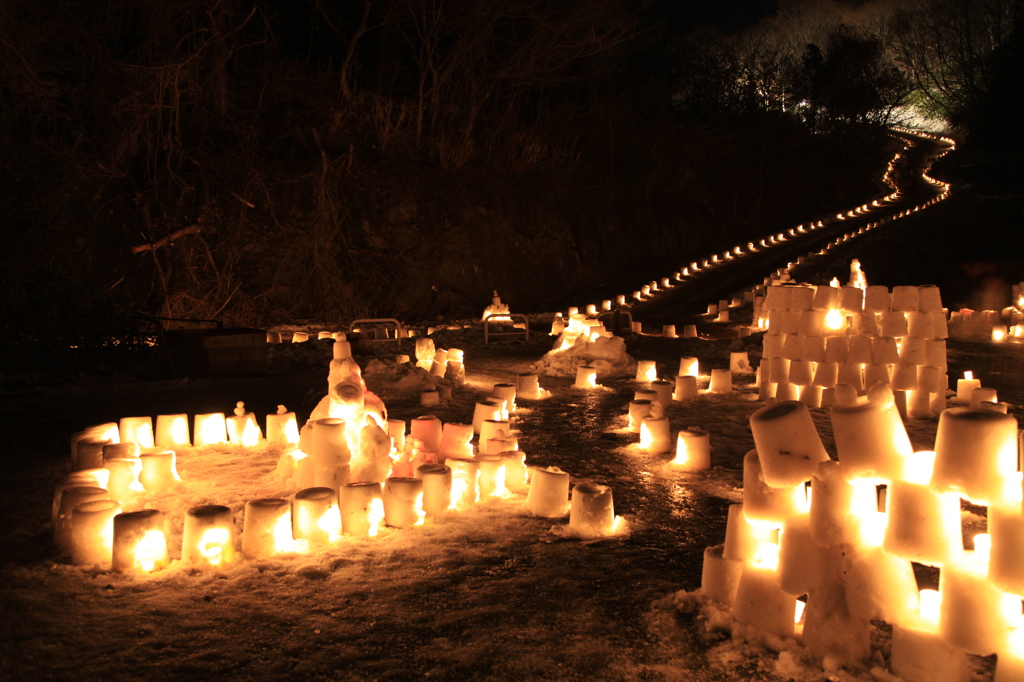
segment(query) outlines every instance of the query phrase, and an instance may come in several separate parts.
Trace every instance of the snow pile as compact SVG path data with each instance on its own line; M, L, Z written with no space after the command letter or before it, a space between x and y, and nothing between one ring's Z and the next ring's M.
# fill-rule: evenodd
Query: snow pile
M587 366L596 368L598 378L630 376L636 373L636 361L626 353L625 340L606 331L598 320L589 318L585 315L577 313L569 316L569 324L561 332L552 349L543 358L533 365L532 371L539 374L575 377L580 366Z

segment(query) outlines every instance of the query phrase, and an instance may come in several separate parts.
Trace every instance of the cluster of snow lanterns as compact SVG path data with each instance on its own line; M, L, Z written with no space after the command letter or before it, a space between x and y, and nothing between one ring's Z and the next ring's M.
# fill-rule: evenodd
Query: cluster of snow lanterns
M812 654L840 665L863 663L870 657L871 620L883 620L893 627L890 667L895 674L912 681L966 680L966 653L984 656L999 653L995 680L1024 680L1024 623L1021 596L1024 592L1024 519L1021 475L1018 469L1017 422L1012 416L991 410L956 407L940 414L933 452L913 452L890 386L879 382L861 399L850 389L847 400L830 410L838 461L829 459L804 402L782 401L759 409L749 420L756 448L744 458L744 502L730 507L725 544L706 549L701 592L731 609L736 621L777 636L800 634ZM987 508L988 530L963 546L960 498ZM912 563L939 567L939 590L918 590Z
M965 308L951 313L949 324L950 337L964 340L999 342L1024 338L1024 282L1012 285L1012 304L999 310L990 310L976 311Z
M658 379L654 361L639 361L637 368L636 381L646 383L648 388L637 389L626 413L627 427L631 432L639 434L639 447L651 454L663 454L673 452L673 438L669 420L665 413L672 404L690 401L698 396L699 360L695 357L684 357L680 359L678 374L671 381ZM710 468L710 437L707 431L694 425L676 432L674 443L674 457L669 464L687 471L700 471ZM712 370L708 392L725 394L732 393L731 370L717 370ZM745 356L745 353L735 353L734 356Z
M495 384L492 397L476 404L472 424L445 423L430 415L411 420L407 435L405 421L389 419L383 403L367 389L345 341L337 341L328 379L328 392L299 430L295 414L280 406L277 414L267 415L266 441L254 416L239 403L233 416L218 414L194 415L191 442L187 414L157 416L155 432L151 417L132 417L89 428L71 436L72 472L56 486L52 515L55 545L77 565L109 567L118 572L150 572L167 566L170 560L164 512L140 508L146 494L165 491L182 482L175 467L176 449L227 444L244 447L277 446L283 449L276 476L296 493L289 498L265 498L246 501L240 544L237 540L232 509L218 504L189 508L183 521L181 559L197 569L210 569L235 561L237 543L248 560L335 543L342 536L375 537L381 524L400 529L423 524L424 518L467 508L484 499L526 493L525 510L532 515L555 518L570 514L568 534L577 537L598 537L615 533L621 522L614 515L610 488L590 483L575 486L569 510L569 474L555 468L529 470L508 419L517 398L544 398L535 374L520 375L516 384Z
M841 286L783 285L767 287L764 296L755 298L755 318L767 319L767 330L763 340L763 360L757 371L761 399L799 400L813 408L837 403L837 386L847 385L860 394L878 382L893 387L902 412L912 417L931 417L945 409L945 393L948 386L946 354L947 321L937 286L897 286L891 290L883 286L867 286L854 260L854 273L860 275L856 285Z

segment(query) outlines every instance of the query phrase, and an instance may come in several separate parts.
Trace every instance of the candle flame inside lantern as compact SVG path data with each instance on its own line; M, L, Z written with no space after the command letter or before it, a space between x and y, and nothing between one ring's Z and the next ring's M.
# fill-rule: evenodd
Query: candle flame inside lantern
M800 623L802 620L806 605L806 603L798 598L795 603L794 619L794 623Z
M809 513L811 505L811 497L812 487L805 485L794 486L793 493L794 508L797 513L802 514Z
M134 554L136 567L145 572L152 572L157 564L166 554L167 549L166 544L166 538L163 532L156 530L148 530L135 546Z
M1019 595L1008 593L1003 593L1000 597L1000 611L1010 627L1013 628L1010 633L1017 632L1023 632L1019 629L1024 623L1024 614L1022 614L1022 601ZM1024 648L1017 646L1015 655L1020 656L1024 653ZM1024 640L1017 643L1024 644Z
M275 552L286 552L295 550L295 543L293 537L291 514L287 513L280 516L274 526L273 532Z
M170 435L174 444L185 444L189 443L189 432L187 419L183 416L178 416L173 419L170 428Z
M776 543L764 542L759 544L752 558L753 563L757 564L760 568L768 570L777 570L779 561L779 547Z
M878 547L882 545L888 521L888 514L876 511L868 514L862 517L860 529L861 541L865 546Z
M936 454L934 451L918 451L905 456L903 476L904 480L917 485L928 485L932 476Z
M417 526L424 524L426 514L423 505L423 494L421 490L417 495L414 502L414 510L417 516L417 520L414 525Z
M974 372L969 370L964 372L964 379L969 381L974 379L973 373Z
M979 564L988 565L990 560L991 546L991 539L988 533L974 535L974 560Z
M639 445L643 449L647 450L653 445L653 435L647 423L641 420Z
M340 539L342 533L341 518L339 513L336 507L332 505L317 521L317 526L327 533L329 542L333 543Z
M373 538L377 536L385 515L383 501L380 497L375 497L370 502L367 514L367 518L369 525L368 536Z
M839 309L830 309L825 316L825 325L827 329L837 331L845 328L846 318Z
M208 562L212 566L219 566L224 557L224 547L230 540L230 534L227 528L208 528L204 533L198 544L198 549L200 553Z
M254 447L259 445L262 434L254 419L247 419L243 431L241 441L242 445L246 447Z
M1001 326L995 326L992 331L992 341L996 342L1003 341L1005 338L1007 333L1005 327Z
M939 618L941 599L941 594L938 590L925 589L919 591L920 601L920 606L919 610L920 618L927 623L932 624L937 624Z
M651 363L646 365L643 369L643 379L649 381L653 381L657 380L657 369L655 363L651 362Z
M506 485L506 468L503 463L494 474L494 487L491 493L491 497L501 497L507 494L508 492Z

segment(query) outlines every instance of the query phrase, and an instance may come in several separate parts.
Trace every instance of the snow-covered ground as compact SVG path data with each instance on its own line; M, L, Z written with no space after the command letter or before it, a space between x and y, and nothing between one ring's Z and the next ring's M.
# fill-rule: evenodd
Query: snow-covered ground
M668 410L673 430L697 425L711 432L713 468L689 475L668 465L671 455L647 455L626 427L626 409L640 383L631 378L601 378L602 389L575 389L569 377L541 377L550 398L521 401L513 423L529 465L562 467L574 480L608 484L627 531L595 542L565 538L566 519L536 519L523 512L524 496L512 494L409 530L385 529L374 539L343 539L334 547L239 563L216 572L195 574L179 561L153 576L128 576L73 567L51 549L48 513L53 483L68 470L64 431L49 438L30 430L45 425L47 410L65 424L79 412L106 419L171 411L168 396L174 396L176 412L205 412L215 382L165 382L156 386L127 381L26 391L18 399L32 415L28 437L14 438L20 453L4 491L9 557L2 568L3 659L11 679L78 677L173 679L202 674L219 678L442 679L824 679L825 673L794 644L725 637L722 622L695 606L703 549L723 539L727 505L740 499L742 457L753 445L747 418L759 406L751 375L737 375L731 396L706 394ZM270 447L247 449L223 446L179 451L180 485L169 492L144 497L139 503L166 511L170 520L172 559L180 543L182 516L189 506L213 503L232 507L239 532L246 499L289 494L275 472L281 451ZM420 408L418 392L403 391L386 374L367 377L394 417L407 420L430 412L445 421L469 422L476 401L532 366L554 340L540 332L527 344L483 346L479 328L437 332L435 345L465 349L467 378L449 401L435 408ZM275 384L294 393L294 375L307 376L310 404L323 392L330 342L276 347L277 362L292 369L264 380L225 382L236 393L219 408L229 412L237 397L259 414L284 399L273 394ZM681 356L699 356L703 373L728 365L729 351L743 349L756 359L760 338L709 340L634 336L626 348L637 359L656 360L659 376L674 376ZM910 421L911 440L925 448L934 440L934 421ZM827 448L832 446L826 410L812 411Z

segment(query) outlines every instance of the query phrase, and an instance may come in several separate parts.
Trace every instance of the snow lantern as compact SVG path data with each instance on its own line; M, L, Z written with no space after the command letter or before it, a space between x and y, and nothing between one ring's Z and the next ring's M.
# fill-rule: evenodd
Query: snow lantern
M423 481L422 492L423 490L422 506L425 513L433 517L443 516L451 506L452 471L449 466L442 464L423 464L416 468L416 475Z
M326 545L335 543L342 535L342 526L337 489L332 487L311 487L297 491L292 500L292 532L295 540L304 540L313 544Z
M556 467L547 468L531 468L531 481L525 505L526 510L534 516L550 518L565 516L568 500L570 479L567 473Z
M231 508L220 505L203 505L190 508L185 515L182 545L182 559L196 570L210 569L224 566L232 562L235 556L235 532Z
M98 565L107 567L112 561L113 527L113 517L121 512L121 505L117 501L97 499L79 504L71 513L70 551L72 564L88 566Z
M569 523L570 533L583 538L594 538L613 534L615 523L614 509L611 487L594 483L580 483L573 488Z
M120 513L113 518L112 569L122 573L137 572L147 573L166 567L168 559L165 516L162 511L151 509Z
M382 497L384 513L384 521L387 526L395 528L408 528L422 524L424 519L423 497L424 491L424 483L420 478L412 477L391 477L385 481L382 492Z
M281 552L294 551L291 510L291 506L288 500L280 498L261 498L246 502L243 521L242 552L249 559L263 559Z
M346 484L339 489L339 503L342 521L342 528L345 534L354 537L375 537L384 518L384 510L380 483L375 482L357 482Z

